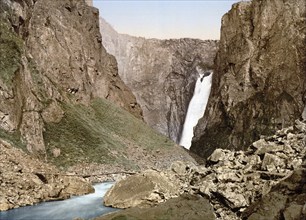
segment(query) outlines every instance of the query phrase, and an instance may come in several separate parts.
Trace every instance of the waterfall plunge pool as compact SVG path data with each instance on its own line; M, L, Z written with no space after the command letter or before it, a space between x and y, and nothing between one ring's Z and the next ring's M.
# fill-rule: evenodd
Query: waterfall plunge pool
M27 206L0 212L0 220L71 220L76 218L89 219L100 216L104 214L119 210L112 208L103 206L103 197L106 192L114 183L112 182L107 182L94 185L95 193L90 194L81 196L75 196L70 198L66 200L45 202L30 206Z

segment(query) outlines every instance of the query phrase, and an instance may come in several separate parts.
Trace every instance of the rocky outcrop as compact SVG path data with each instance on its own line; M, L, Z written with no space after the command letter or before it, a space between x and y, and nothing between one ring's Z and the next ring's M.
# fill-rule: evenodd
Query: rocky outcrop
M155 177L157 183L153 186L158 186L159 179L167 179L168 182L175 185L175 194L163 193L163 188L158 189L153 187L150 188L151 195L155 192L158 196L153 198L162 198L164 199L152 200L148 200L141 187L137 187L139 177L149 185L150 179L146 178L146 174L140 174L128 178L119 182L119 187L113 186L114 191L123 185L128 186L135 186L135 190L132 191L128 197L125 192L122 196L118 191L115 195L110 191L107 195L113 199L108 205L112 205L125 200L124 198L132 198L137 194L137 201L142 201L154 205L158 202L162 202L168 198L186 193L199 195L208 198L214 209L214 212L217 218L224 220L242 219L242 216L254 216L249 219L261 219L262 216L271 216L265 219L280 219L275 217L286 207L286 215L291 215L296 214L297 218L292 219L302 219L302 207L305 203L304 196L305 184L304 171L300 170L305 162L306 148L306 122L296 121L295 125L278 131L275 135L263 138L253 143L247 151L233 151L222 149L216 149L208 159L205 165L198 166L193 163L178 161L172 164L169 170L159 172L160 178ZM269 214L265 213L267 208L272 210L276 204L275 214L271 211ZM133 207L140 203L135 204L131 199L128 207ZM250 208L253 203L255 207L262 207L259 209ZM272 201L279 201L277 204ZM264 201L264 205L259 201ZM294 210L298 210L295 214ZM112 194L117 196L112 197Z
M182 128L190 99L191 99L198 74L196 68L201 66L204 70L211 69L217 48L217 41L209 40L204 41L196 39L173 39L169 40L147 39L139 37L135 37L123 34L119 34L102 18L100 18L100 26L102 35L103 43L108 52L116 57L118 64L119 75L132 91L141 107L143 111L144 119L151 127L175 141L179 141Z
M305 166L297 170L289 177L279 183L273 187L271 191L258 201L250 206L243 214L243 219L254 220L260 219L265 220L279 220L277 219L294 220L305 219L306 217L306 164L303 165ZM265 210L269 210L268 212Z
M114 57L108 54L102 45L98 19L99 14L97 9L87 6L84 1L73 1L65 0L61 1L27 0L18 1L9 0L0 2L1 47L0 100L0 133L18 134L26 144L29 152L41 155L47 153L43 133L46 123L55 123L60 121L65 114L61 103L81 104L88 105L95 98L103 98L111 100L132 113L137 117L141 118L141 111L134 96L121 80L118 75L116 61Z
M44 163L24 153L23 151L12 146L8 143L0 139L0 211L2 211L22 206L31 205L42 201L63 199L68 198L72 195L80 195L93 192L94 191L93 187L82 178L74 176L70 176L58 170L53 166Z
M305 104L306 78L305 65L306 61L305 52L305 5L303 0L289 1L270 1L255 0L251 1L244 1L233 5L232 9L222 17L221 37L215 63L215 68L211 95L205 115L200 121L196 129L191 150L199 155L207 157L218 147L232 149L245 148L254 140L259 139L260 135L270 135L276 130L289 125L296 119L301 117Z
M93 0L85 0L85 1L89 6L93 6Z

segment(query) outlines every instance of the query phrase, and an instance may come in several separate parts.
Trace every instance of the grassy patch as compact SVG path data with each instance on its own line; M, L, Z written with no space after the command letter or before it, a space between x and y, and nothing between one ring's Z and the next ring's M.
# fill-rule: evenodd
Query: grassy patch
M8 87L12 86L12 82L15 74L16 72L19 68L21 64L21 56L23 48L23 40L12 30L11 26L2 19L0 17L0 80L2 80Z
M8 132L0 128L0 139L2 139L8 142L14 146L20 148L26 152L28 152L26 146L26 144L21 141L21 136L19 132Z
M101 99L95 99L89 107L82 105L63 104L63 108L65 112L64 118L58 123L51 123L46 125L46 129L44 136L49 156L54 163L58 166L66 167L81 162L110 163L117 163L125 166L129 165L134 166L125 159L124 152L127 141L150 151L162 147L174 147L173 143L165 137L155 132L143 122L132 115L116 106L107 100ZM52 158L51 151L55 148L61 148L61 155L57 158ZM114 150L120 153L113 154Z

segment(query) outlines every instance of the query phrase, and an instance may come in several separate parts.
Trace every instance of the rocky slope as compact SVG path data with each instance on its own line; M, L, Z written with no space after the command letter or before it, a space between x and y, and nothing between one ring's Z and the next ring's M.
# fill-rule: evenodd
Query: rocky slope
M254 220L260 219L267 220L280 220L278 219L293 220L306 219L306 164L304 164L302 168L296 170L291 176L274 186L270 192L262 197L260 200L250 206L243 214L243 219ZM269 212L266 212L267 208L269 208Z
M176 142L180 141L179 140L189 102L192 96L196 79L198 74L196 68L201 66L204 70L211 69L217 48L217 41L192 39L173 39L169 40L147 39L139 37L135 37L123 34L119 34L102 18L100 18L100 25L103 43L108 52L116 57L118 64L119 74L122 79L129 87L135 96L143 111L144 119L151 127L163 134L166 135Z
M42 201L64 199L69 197L72 195L80 195L93 192L94 188L81 177L67 175L66 173L61 172L53 166L44 163L24 153L23 151L12 146L8 143L0 139L0 211L27 205L31 205Z
M206 157L211 154L217 147L234 149L247 147L253 141L258 139L260 135L268 135L281 128L290 125L293 121L301 116L305 105L306 84L305 27L305 5L303 0L288 1L282 0L278 1L254 0L252 1L244 1L233 5L232 9L222 17L221 38L215 64L215 70L211 95L205 116L201 120L196 129L191 150L202 156Z
M247 151L233 151L222 149L216 149L208 159L205 165L198 166L194 164L178 161L172 164L170 169L161 171L149 170L122 180L115 184L106 194L104 200L105 204L121 208L136 207L145 207L145 209L133 209L110 215L100 219L115 219L121 215L138 219L144 213L151 213L147 207L155 205L186 193L200 196L208 199L213 208L215 216L213 219L231 220L236 219L302 219L306 216L305 207L306 190L305 186L306 122L296 121L295 125L278 131L275 135L263 138L253 143ZM185 213L186 209L182 210L180 205L170 211L175 213L179 210ZM203 216L194 215L194 219L204 219ZM156 207L168 207L166 202ZM159 212L160 216L165 216L164 212ZM156 215L147 219L157 219ZM210 212L209 205L206 211ZM203 207L198 211L203 212Z
M125 86L118 76L115 58L107 53L101 43L101 36L99 31L98 10L88 6L82 1L25 1L12 1L1 1L1 18L0 22L1 28L1 41L0 108L0 123L1 133L12 133L19 134L25 143L28 150L33 153L46 154L46 149L43 134L46 124L58 122L63 118L65 113L61 105L63 103L77 103L87 105L95 98L105 98L113 101L133 113L136 117L141 117L141 111L129 89Z

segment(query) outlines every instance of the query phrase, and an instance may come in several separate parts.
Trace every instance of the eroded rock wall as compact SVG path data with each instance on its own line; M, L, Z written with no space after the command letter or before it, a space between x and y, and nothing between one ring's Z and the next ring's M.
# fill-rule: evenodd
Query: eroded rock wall
M213 40L183 39L160 40L156 39L147 39L139 37L135 37L123 34L119 34L102 18L100 18L100 26L104 45L108 52L116 57L118 64L119 74L122 79L130 88L135 96L143 111L145 121L153 128L177 142L179 141L181 132L189 102L192 96L196 79L198 74L196 67L202 67L204 70L212 68L213 61L216 53L218 42Z
M305 104L306 79L305 56L305 5L303 0L278 1L255 0L241 2L233 5L231 10L222 17L221 37L218 51L215 62L216 69L214 75L211 95L205 116L200 121L196 129L191 150L202 156L207 157L215 148L245 148L253 141L257 139L262 135L268 135L276 130L289 125L296 119L301 117Z
M59 103L67 103L88 105L93 98L105 98L111 100L132 113L137 117L141 118L141 110L134 96L121 80L118 74L116 59L107 53L102 44L102 40L99 28L99 15L98 10L87 5L85 1L69 0L58 1L48 0L23 0L19 1L11 0L0 1L0 9L1 15L0 20L1 30L0 38L1 44L0 48L1 52L0 57L1 66L0 73L0 136L11 135L20 136L30 152L44 155L46 151L43 134L45 123L59 122L65 114Z

